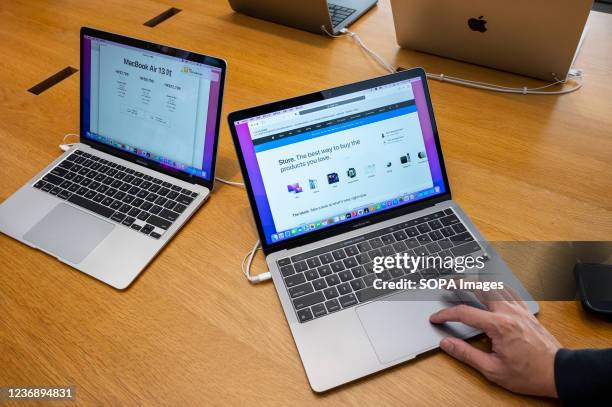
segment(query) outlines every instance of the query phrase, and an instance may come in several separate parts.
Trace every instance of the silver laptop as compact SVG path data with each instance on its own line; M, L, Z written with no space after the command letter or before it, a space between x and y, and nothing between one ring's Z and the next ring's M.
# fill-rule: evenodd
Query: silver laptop
M444 0L391 0L398 45L403 47L537 78L550 82L566 79L579 50L583 37L585 25L592 5L592 0L522 0L509 2L500 0L472 0L466 1Z
M229 0L231 7L236 11L251 16L319 34L324 34L323 28L332 34L336 34L342 29L350 25L377 3L377 0L334 0L330 1L318 0Z
M422 290L395 290L383 283L414 280L427 285L445 281L456 275L443 266L419 267L417 272L403 268L375 270L377 259L404 253L413 257L435 255L444 258L480 258L484 267L469 269L469 276L481 280L504 282L529 301L529 295L452 197L430 99L425 74L421 68L394 74L233 113L228 118L259 235L277 292L312 389L321 392L408 360L438 347L440 339L447 335L470 337L479 332L458 323L434 326L428 322L430 314L444 307L463 302L474 303L474 298L460 291L435 288ZM529 302L532 312L537 312L537 303Z
M219 59L87 28L81 28L81 141L49 165L0 205L0 231L118 289L126 288L187 221L209 196L213 183L225 70L225 62Z

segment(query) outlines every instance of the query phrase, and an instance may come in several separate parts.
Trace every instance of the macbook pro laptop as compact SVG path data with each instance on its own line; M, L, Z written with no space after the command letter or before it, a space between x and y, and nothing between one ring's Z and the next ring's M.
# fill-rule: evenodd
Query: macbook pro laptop
M0 205L0 231L118 289L125 289L207 199L213 186L216 154L226 63L220 59L87 28L81 28L81 56L80 141L35 176Z
M416 278L425 282L457 276L443 267L420 268L414 273L396 267L375 273L375 258L405 253L414 256L437 254L444 258L471 255L482 258L483 269L478 270L478 278L488 275L509 285L528 302L532 312L537 312L537 305L452 197L424 70L414 69L394 74L232 113L228 118L259 236L276 289L312 389L320 392L408 360L437 347L442 336L453 335L466 338L478 334L474 329L458 323L433 326L428 317L440 308L472 299L455 290L403 290L381 289L382 282Z
M236 11L251 16L304 30L319 34L324 34L324 29L333 34L337 34L340 30L349 26L367 11L376 4L378 0L334 0L330 1L322 0L229 0L231 7Z
M520 0L511 2L500 0L473 0L465 1L443 0L391 0L398 45L403 47L541 79L550 82L565 80L576 58L586 32L585 25L592 6L592 0Z

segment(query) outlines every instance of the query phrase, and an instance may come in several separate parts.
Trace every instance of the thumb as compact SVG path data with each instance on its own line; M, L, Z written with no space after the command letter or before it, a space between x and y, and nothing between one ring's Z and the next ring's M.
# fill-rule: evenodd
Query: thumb
M467 364L486 376L486 372L491 372L495 362L491 354L482 351L474 347L461 339L452 337L445 337L440 343L441 349L453 357L462 362Z

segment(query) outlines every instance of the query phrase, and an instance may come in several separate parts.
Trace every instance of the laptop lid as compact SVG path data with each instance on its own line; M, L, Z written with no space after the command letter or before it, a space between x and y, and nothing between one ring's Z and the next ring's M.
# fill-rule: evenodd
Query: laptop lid
M451 198L424 70L419 68L303 96L231 113L228 119L261 242L266 253L287 248L295 247L417 210Z
M108 153L192 183L203 185L211 189L213 184L226 65L221 59L83 27L81 31L81 142Z

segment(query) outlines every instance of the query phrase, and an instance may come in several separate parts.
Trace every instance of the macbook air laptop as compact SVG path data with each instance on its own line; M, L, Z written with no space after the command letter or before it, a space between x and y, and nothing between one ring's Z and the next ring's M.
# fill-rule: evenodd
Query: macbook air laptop
M432 313L451 304L471 301L457 290L411 290L395 291L381 287L382 282L414 278L427 284L455 276L443 267L419 268L418 272L394 268L375 273L375 258L405 253L411 256L480 257L484 266L472 278L488 276L510 285L528 301L529 295L453 198L447 176L425 75L420 68L231 113L228 119L263 250L282 306L312 389L320 392L398 364L438 347L441 338L450 334L465 338L478 334L474 329L458 323L435 326L428 321ZM537 312L537 303L529 301L531 312Z
M473 0L465 1L443 0L391 0L398 45L403 47L541 79L550 82L566 79L580 48L585 32L585 25L592 6L592 0L520 0L511 2L499 0Z
M350 25L377 3L377 0L334 0L330 1L322 0L229 0L231 7L236 11L251 16L308 31L319 34L324 34L323 28L332 34L336 34L342 29Z
M81 28L81 107L80 142L51 163L0 205L0 231L118 289L125 289L207 199L213 186L217 143L226 64L220 59L87 28Z

